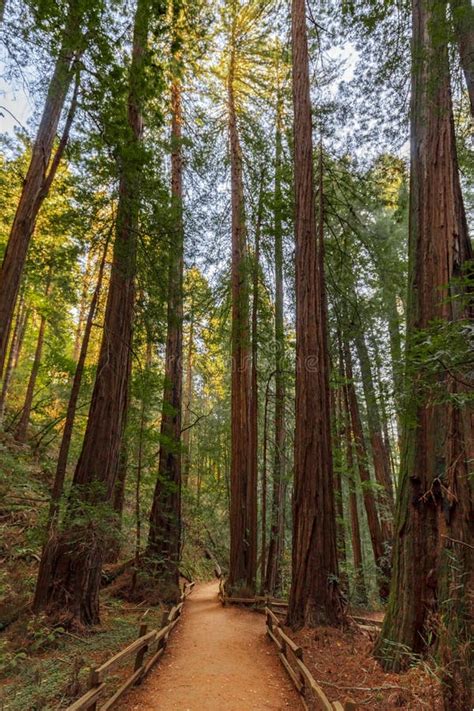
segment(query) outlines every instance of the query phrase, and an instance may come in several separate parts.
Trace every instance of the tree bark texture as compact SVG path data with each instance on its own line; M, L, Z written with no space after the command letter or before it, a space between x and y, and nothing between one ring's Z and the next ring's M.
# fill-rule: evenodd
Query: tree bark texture
M49 517L47 528L48 532L56 521L59 509L59 504L63 491L68 458L74 424L77 406L93 323L102 284L108 248L109 240L107 239L99 266L96 285L90 304L85 324L83 336L71 389L57 463L51 498Z
M137 0L126 112L128 129L127 144L122 155L116 228L111 275L97 372L82 450L75 471L68 509L60 532L47 542L38 579L34 604L36 610L44 609L55 616L61 616L65 624L93 625L99 623L99 595L102 565L106 548L115 528L111 501L114 489L127 403L135 296L135 270L139 209L138 205L139 189L144 158L141 144L143 128L142 113L145 56L151 0Z
M347 406L351 416L351 423L360 479L362 483L363 498L374 557L377 568L377 574L379 593L382 600L387 599L389 591L390 569L389 557L383 537L378 515L375 497L373 492L368 464L367 452L356 391L353 380L352 357L349 346L346 342L343 347L346 382L345 386Z
M274 205L274 259L275 281L275 403L274 420L275 444L273 471L273 482L270 537L267 563L265 587L266 591L273 595L281 590L281 564L284 530L286 459L285 403L286 398L285 377L284 285L283 278L283 237L282 214L283 201L281 172L282 154L282 118L283 104L280 90L277 100L276 115Z
M232 359L231 394L231 485L230 508L230 563L227 584L230 592L241 593L245 590L250 594L255 591L257 560L257 523L255 502L257 497L256 483L252 488L253 479L250 444L251 440L250 423L251 371L249 315L249 274L245 222L242 155L237 122L234 81L237 57L235 30L236 22L234 18L231 42L227 83L228 121L231 167L231 210L232 254L231 277L232 305Z
M355 337L355 342L361 370L362 383L367 410L367 420L375 477L383 492L381 499L383 506L382 516L386 521L386 535L388 539L391 529L390 518L393 514L394 504L394 497L391 476L389 456L384 441L381 421L368 349L363 333L358 332Z
M292 581L289 599L288 622L293 628L337 623L341 615L338 587L338 569L336 543L336 522L334 501L330 422L329 383L324 284L324 270L321 239L318 245L315 212L312 130L305 0L292 0L292 15L295 203L296 274L296 415L293 511Z
M406 664L411 653L422 654L438 639L446 675L444 687L446 709L458 711L472 706L472 661L469 642L472 638L472 606L473 494L472 488L473 434L472 416L456 397L466 388L452 373L441 372L435 387L451 397L444 403L427 388L421 367L414 374L410 372L407 384L409 390L404 421L400 490L397 512L393 575L390 601L376 653L386 668L399 669ZM468 235L458 171L448 57L448 35L445 4L437 0L414 0L412 7L411 175L409 249L409 285L407 353L409 365L413 340L434 322L449 322L473 317L472 302L467 305L462 285L457 282L468 262L472 264L472 247Z
M146 555L147 563L163 584L170 587L166 595L179 597L179 563L181 551L181 452L183 321L183 261L184 233L182 204L183 192L181 84L178 78L172 83L172 124L171 187L175 225L175 233L169 257L169 277L165 381L164 389L158 474L150 517L150 526ZM175 14L173 22L178 21Z

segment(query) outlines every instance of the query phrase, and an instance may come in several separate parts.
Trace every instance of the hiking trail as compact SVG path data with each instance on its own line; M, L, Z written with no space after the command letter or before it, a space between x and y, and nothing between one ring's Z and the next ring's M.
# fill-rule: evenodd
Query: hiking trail
M266 637L264 616L233 606L223 607L217 598L218 582L198 584L185 604L181 620L169 641L166 651L155 670L136 689L129 693L118 707L122 711L153 711L234 711L287 710L296 711L302 707L297 693L279 661L272 644Z

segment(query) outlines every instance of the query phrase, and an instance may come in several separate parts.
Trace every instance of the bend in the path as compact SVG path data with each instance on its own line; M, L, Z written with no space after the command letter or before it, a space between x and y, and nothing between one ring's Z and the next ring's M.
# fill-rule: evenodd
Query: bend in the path
M120 706L121 711L218 711L297 711L302 707L299 697L278 659L274 648L265 635L265 617L250 611L230 606L223 608L217 598L217 582L198 585L186 602L181 619L171 637L166 651L158 665L138 688L128 695Z

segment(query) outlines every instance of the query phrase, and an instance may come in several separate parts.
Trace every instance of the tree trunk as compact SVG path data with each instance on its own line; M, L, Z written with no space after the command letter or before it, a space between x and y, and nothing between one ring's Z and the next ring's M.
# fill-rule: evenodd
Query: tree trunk
M0 426L3 421L5 410L6 400L11 379L13 373L16 365L21 347L28 314L28 310L25 305L23 298L21 298L19 303L15 325L12 336L10 348L0 395Z
M193 394L193 367L194 345L194 302L191 295L190 316L190 320L187 353L186 364L186 378L184 392L183 425L182 439L183 447L183 464L182 479L184 488L188 486L191 463L190 449L191 443L191 409Z
M284 319L283 246L282 211L283 203L281 174L282 166L282 140L283 104L281 90L278 90L276 111L275 161L274 206L274 253L275 287L275 404L274 418L275 446L273 472L273 482L271 524L265 587L267 592L274 595L281 590L281 564L284 529L284 496L286 469L285 388L285 342Z
M32 150L31 158L5 252L0 274L0 378L3 371L10 328L30 241L38 214L44 200L47 196L66 143L61 141L56 156L48 170L57 129L64 103L76 69L76 64L81 50L82 36L79 30L83 11L77 8L74 2L70 2L61 45L53 74L50 82L41 120ZM78 83L70 106L75 110ZM65 130L66 141L72 119L68 117Z
M379 410L370 363L370 358L365 339L363 334L359 332L354 337L361 370L363 388L367 412L367 419L375 477L377 482L382 488L385 495L380 497L386 511L382 511L382 516L385 521L386 537L391 536L391 523L390 519L393 514L394 504L393 486L391 476L389 457L384 442Z
M231 42L227 84L228 98L228 121L231 167L232 237L232 371L231 394L231 441L230 564L227 584L230 592L252 594L255 589L257 560L257 520L255 515L257 491L249 486L253 480L250 447L250 395L251 381L250 362L248 260L246 242L242 161L242 155L238 131L234 89L236 57L235 17Z
M472 637L469 607L472 596L473 505L472 484L468 475L473 448L472 419L460 397L465 387L451 372L440 372L434 387L448 397L434 395L422 369L407 374L408 395L404 423L402 459L391 594L390 601L376 653L386 668L397 670L407 664L412 653L423 654L439 637L442 661L446 672L444 682L445 708L455 711L472 707L470 644ZM438 0L413 0L411 131L411 170L409 256L409 285L407 357L411 364L413 343L434 322L449 322L473 317L472 307L462 306L465 295L456 279L473 256L466 223L458 170L449 73L446 5Z
M249 491L248 498L253 508L250 514L251 520L257 522L258 517L257 504L258 472L258 372L257 368L258 356L258 317L260 250L261 227L263 208L264 184L264 172L262 169L257 209L255 232L255 246L253 270L251 340L251 384L250 407L250 441L249 445L250 453L251 476L249 478ZM265 478L264 491L262 491L261 564L261 584L263 584L266 554L266 476ZM257 538L257 529L254 534Z
M21 443L25 442L27 438L27 434L37 377L40 369L46 325L46 317L41 313L39 330L34 359L28 383L21 415L20 419L14 433L15 440ZM51 269L48 274L45 292L45 300L46 302L50 293L51 279Z
M179 78L174 78L171 90L172 125L171 130L172 151L171 160L171 188L175 225L173 245L169 257L169 270L166 361L158 474L150 517L150 526L146 554L147 564L154 574L159 578L163 596L171 600L179 596L179 563L181 550L181 449L182 381L183 296L183 260L184 238L183 212L182 117L181 85ZM179 22L179 2L173 2L173 45L179 45L177 26ZM174 60L179 63L180 57L175 53Z
M377 512L376 502L371 485L370 475L367 463L367 453L355 387L353 381L352 358L349 346L346 342L343 349L346 383L345 388L347 406L351 416L351 422L359 473L362 484L363 498L374 557L377 568L377 574L379 593L382 600L387 599L389 591L390 569L388 552L385 548L382 532Z
M471 114L474 119L474 9L471 0L452 0L450 2L453 18L455 38L458 46L461 64L465 78L467 88L469 97Z
M351 527L351 539L354 571L353 600L358 604L363 605L367 603L367 596L364 575L360 528L357 498L357 487L356 472L354 464L353 447L353 436L352 432L350 407L348 399L348 389L344 385L343 392L343 399L342 408L344 415L344 430L346 445L346 462L350 489L349 498L350 517ZM341 370L343 370L343 360L341 359Z
M318 237L316 228L312 144L312 117L310 95L305 0L292 0L292 15L295 204L296 270L296 412L292 566L293 576L289 599L288 622L293 628L337 623L342 616L337 586L338 574L330 421L329 384L322 233Z
M334 468L334 492L337 521L336 519L338 561L344 565L344 571L347 559L345 535L344 508L342 482L340 460L336 462ZM330 395L332 432L334 445L334 449L340 449L343 432L342 422L343 410L342 403L343 389L339 386L336 392L332 387ZM347 573L341 576L341 586L347 590Z
M267 381L265 392L264 411L263 434L262 469L261 490L261 553L260 557L261 563L261 594L263 595L266 590L266 585L265 574L267 561L266 550L267 514L267 463L268 441L268 413L270 385L273 373L271 373Z
M135 295L136 250L139 209L139 191L144 159L141 145L143 126L141 115L143 99L144 68L151 0L138 0L135 18L132 55L129 78L127 117L128 136L122 154L116 229L112 268L104 324L104 330L92 400L82 450L76 467L68 510L60 534L49 539L45 548L39 573L34 604L35 611L43 609L62 619L65 624L93 625L99 623L99 595L102 565L106 548L115 529L115 517L110 505L114 489L127 402Z
M109 242L107 238L99 268L96 286L90 304L85 326L84 333L71 389L60 448L52 491L48 521L46 530L47 534L55 524L58 516L60 499L63 493L64 483L70 446L83 373L95 314L101 289Z

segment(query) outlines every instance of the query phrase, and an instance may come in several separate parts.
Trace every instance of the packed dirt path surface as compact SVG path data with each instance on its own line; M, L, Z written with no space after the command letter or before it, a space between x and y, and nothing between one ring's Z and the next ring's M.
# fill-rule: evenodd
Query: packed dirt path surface
M223 607L217 598L218 586L215 582L196 586L185 604L180 621L171 635L166 651L157 666L137 689L127 695L119 707L120 711L153 711L237 711L284 710L298 711L302 707L298 695L280 663L275 650L265 634L265 616L231 606Z

